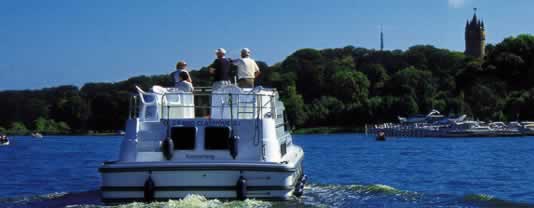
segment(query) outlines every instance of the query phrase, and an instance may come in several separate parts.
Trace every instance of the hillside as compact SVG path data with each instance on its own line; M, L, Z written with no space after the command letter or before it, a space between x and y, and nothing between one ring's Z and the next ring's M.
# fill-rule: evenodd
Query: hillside
M258 81L261 85L278 88L285 103L291 123L295 128L325 126L360 126L367 123L375 123L395 120L397 116L404 116L417 113L425 113L433 109L452 115L467 114L482 120L534 120L534 111L529 110L534 103L534 35L520 35L503 40L500 44L486 46L486 57L482 60L466 57L463 53L436 48L428 45L418 45L405 50L379 51L349 46L342 48L318 50L312 49L302 49L295 52L279 63L271 66L258 62L263 73ZM5 99L0 104L0 132L6 131L17 134L27 134L29 129L47 133L78 133L115 131L122 128L127 115L128 97L134 90L134 85L138 85L146 89L155 84L168 86L172 83L169 75L155 75L134 77L117 83L88 83L80 88L73 86L62 86L37 90L11 91L1 91L0 96ZM191 71L195 86L208 86L211 82L206 68Z

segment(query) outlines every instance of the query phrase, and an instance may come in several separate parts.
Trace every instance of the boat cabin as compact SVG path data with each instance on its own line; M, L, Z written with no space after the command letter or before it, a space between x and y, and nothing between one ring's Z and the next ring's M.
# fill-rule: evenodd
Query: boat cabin
M156 161L224 161L233 160L278 162L282 161L292 141L285 116L283 103L279 100L279 96L276 90L259 87L248 89L242 89L232 85L213 91L209 88L198 88L193 92L182 92L175 88L166 88L155 85L148 93L137 86L138 95L132 97L130 104L130 118L127 123L126 136L120 156L121 161L151 162ZM172 158L166 158L162 148L162 141L167 138L171 138L173 144ZM240 143L234 146L233 142Z

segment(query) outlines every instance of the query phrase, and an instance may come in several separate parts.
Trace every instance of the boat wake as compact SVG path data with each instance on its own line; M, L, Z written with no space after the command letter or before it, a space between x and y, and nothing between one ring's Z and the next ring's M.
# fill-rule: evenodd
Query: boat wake
M55 193L28 197L8 198L0 199L0 207L12 208L31 207L56 207L79 208L150 208L160 207L171 208L200 207L205 208L226 207L224 208L237 207L266 208L271 207L402 207L510 207L515 208L534 207L534 205L520 203L499 199L489 195L481 194L471 194L459 197L454 195L421 193L399 190L393 187L379 184L367 185L330 185L310 184L305 187L305 193L302 198L284 202L263 201L250 199L243 201L224 201L213 199L206 199L205 197L197 195L190 195L183 199L179 200L170 200L166 202L156 202L148 204L138 202L114 206L104 206L100 201L100 195L99 191L93 191L77 193Z
M515 208L519 208L534 207L534 204L519 203L505 200L496 198L490 195L482 194L470 194L463 197L463 201L467 203L471 203L476 205L480 205L486 207L500 207Z
M66 195L68 193L64 192L59 192L57 193L53 193L42 195L29 196L21 197L1 198L0 201L0 205L9 203L14 204L21 204L38 201L55 199L60 198Z
M113 206L111 207L122 208L158 208L162 207L169 208L189 208L194 207L205 208L226 207L253 207L262 208L273 207L270 203L262 201L248 199L243 201L231 201L225 202L218 200L209 200L202 196L196 195L189 195L183 199L179 200L170 200L167 202L156 202L148 204L144 203L136 202L123 205ZM87 205L71 205L66 208L94 208L101 207L103 206Z
M91 191L87 192L83 192L73 193L62 192L39 195L19 197L0 198L0 207L5 208L21 208L44 207L65 207L69 205L76 204L100 204L99 201L100 196L98 191Z

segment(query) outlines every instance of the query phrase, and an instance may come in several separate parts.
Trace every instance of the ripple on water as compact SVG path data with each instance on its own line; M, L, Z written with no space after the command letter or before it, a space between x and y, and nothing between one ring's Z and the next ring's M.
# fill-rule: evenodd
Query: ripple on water
M305 186L305 194L301 199L297 199L285 202L269 202L251 199L243 201L223 201L215 199L209 200L202 196L196 195L190 195L180 200L170 200L166 202L158 202L146 204L138 202L113 206L105 206L101 205L98 191L75 193L68 194L63 192L37 196L0 199L0 207L13 208L26 207L57 207L80 208L161 208L180 208L184 207L201 208L216 208L245 207L256 208L279 207L398 207L485 207L531 207L531 205L518 203L499 199L489 195L481 194L471 194L459 197L445 194L425 194L414 192L400 190L390 186L380 184L366 185L324 185L313 184Z

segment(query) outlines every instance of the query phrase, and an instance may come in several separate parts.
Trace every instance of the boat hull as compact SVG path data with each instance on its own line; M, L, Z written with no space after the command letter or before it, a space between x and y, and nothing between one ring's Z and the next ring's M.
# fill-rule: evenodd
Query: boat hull
M132 163L112 163L104 164L99 170L102 176L102 185L101 190L103 202L109 204L137 201L145 201L144 194L145 189L144 185L149 176L154 182L154 200L160 201L183 198L191 194L201 195L207 198L228 199L238 199L237 182L242 175L246 180L246 198L252 198L266 200L290 200L296 187L301 181L303 174L301 160L292 165L273 163L260 163L256 162L246 163L241 162L207 163L176 163L154 162Z

